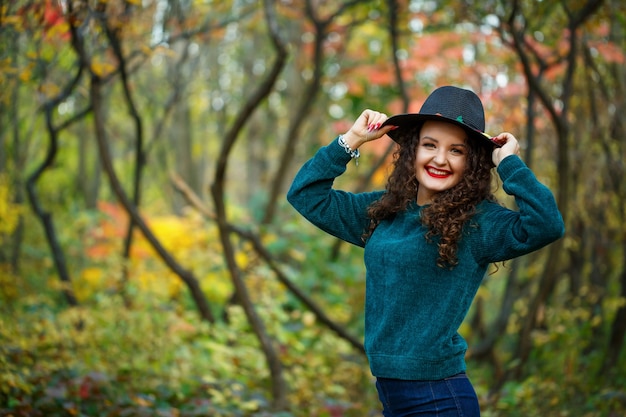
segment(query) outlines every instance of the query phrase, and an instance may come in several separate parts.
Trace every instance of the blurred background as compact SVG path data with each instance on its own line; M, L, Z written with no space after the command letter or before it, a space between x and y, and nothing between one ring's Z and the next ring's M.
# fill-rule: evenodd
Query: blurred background
M416 111L435 86L451 84L473 89L485 103L488 133L511 131L521 140L523 159L554 192L566 222L567 236L541 251L492 267L460 332L469 341L468 370L481 402L483 416L623 416L626 412L626 227L626 117L626 4L619 0L440 0L254 0L0 0L0 416L380 416L380 406L362 347L364 279L361 250L334 240L299 217L285 201L285 193L297 169L320 147L345 131L366 107L390 114ZM335 186L352 192L384 188L394 148L389 139L363 145L359 166L351 165ZM493 186L502 203L514 207L497 183Z

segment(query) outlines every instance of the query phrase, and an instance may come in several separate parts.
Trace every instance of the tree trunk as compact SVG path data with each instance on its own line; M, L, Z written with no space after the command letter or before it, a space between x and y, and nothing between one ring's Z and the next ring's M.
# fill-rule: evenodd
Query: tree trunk
M111 158L106 137L104 112L101 94L102 80L94 75L91 80L90 98L94 114L94 129L96 136L101 160L112 190L129 215L132 222L138 227L157 254L172 271L183 280L190 292L201 318L209 322L215 322L213 314L196 278L188 271L182 268L169 252L162 245L140 215L138 211L126 194L115 172Z

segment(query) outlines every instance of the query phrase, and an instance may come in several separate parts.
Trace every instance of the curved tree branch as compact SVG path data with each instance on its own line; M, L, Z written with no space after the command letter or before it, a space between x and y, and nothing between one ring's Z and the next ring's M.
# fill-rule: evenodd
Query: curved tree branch
M357 350L362 353L365 353L363 345L357 338L352 335L343 327L328 317L322 308L290 279L281 269L276 263L275 258L267 248L263 245L261 237L251 231L245 230L228 223L227 228L241 238L251 243L255 251L266 263L274 273L279 281L307 308L314 314L318 321L327 327L349 343ZM171 173L170 178L174 187L182 194L187 202L209 220L216 221L216 216L210 210L184 181L180 176Z
M281 158L270 188L267 205L262 220L262 224L269 224L274 218L278 197L281 193L288 169L294 153L296 145L300 137L300 130L311 109L320 90L323 73L324 54L323 46L327 36L327 29L338 16L342 15L345 11L359 3L359 0L352 0L341 4L336 11L326 18L322 20L317 17L311 0L306 0L305 5L307 16L315 29L315 38L313 48L313 74L311 80L306 86L299 102L294 108L294 112L286 133L285 147L281 153Z
M513 9L509 19L509 25L513 40L514 47L521 61L529 87L535 93L549 113L557 133L558 153L557 165L558 181L557 203L561 208L562 215L567 225L567 215L566 204L570 186L569 169L569 158L567 152L567 143L569 139L569 107L573 89L574 75L578 54L578 29L601 4L603 0L588 0L586 4L576 16L568 15L569 47L566 60L566 70L562 85L562 92L561 97L562 107L560 111L553 104L547 91L540 83L540 77L533 73L528 55L523 41L524 35L523 31L516 28L514 24L517 15L520 11L519 1L515 1ZM511 372L519 376L523 367L528 359L532 348L532 341L531 334L537 324L539 310L549 297L557 283L557 272L559 256L562 251L563 241L562 239L549 246L548 259L540 280L537 292L531 302L527 317L523 324L518 343L516 356L520 359L518 365Z
M405 112L409 109L410 100L404 79L403 79L400 62L398 56L398 52L400 48L399 43L398 19L399 9L398 0L387 0L388 11L389 15L389 23L388 27L390 39L391 49L390 53L393 64L395 78L403 105L403 112Z
M193 299L200 314L201 318L210 322L214 322L213 315L196 278L188 271L181 267L178 263L159 241L140 215L137 209L125 192L115 172L108 146L105 129L105 120L101 92L105 80L90 71L91 75L90 90L90 101L94 116L94 128L103 168L108 177L112 190L129 215L131 221L135 223L157 254L172 271L180 277L190 290ZM81 61L81 68L90 69L90 58L86 52L82 39L78 36L73 37L73 47ZM71 16L73 13L71 1L68 7ZM77 33L76 28L70 25L72 33ZM101 3L97 12L103 14Z
M182 279L189 289L202 319L211 322L215 321L206 298L201 289L198 281L191 272L183 268L163 246L140 215L138 210L127 195L122 186L115 172L107 142L105 127L105 120L101 97L102 79L92 73L90 89L90 96L91 104L94 110L94 126L98 147L105 172L115 195L156 253L172 271Z
M58 134L59 130L54 126L52 118L53 112L57 105L66 99L75 90L83 75L83 69L80 65L74 77L62 91L59 95L47 102L44 106L45 117L49 140L49 146L45 157L42 162L26 180L26 188L30 204L38 218L40 219L44 228L45 234L52 253L53 260L60 279L64 285L62 291L65 299L70 306L76 306L78 303L71 287L71 279L63 250L58 239L51 213L47 212L42 205L39 199L36 188L37 183L45 171L53 166L58 150Z
M400 62L398 58L399 42L398 20L399 6L397 0L387 0L389 25L388 26L391 48L390 52L393 64L395 78L402 101L402 113L407 112L410 104L410 99L406 85L402 75ZM395 143L391 142L384 152L369 168L366 174L360 178L359 184L353 192L362 192L371 181L376 172L382 167L396 147ZM344 242L337 238L331 250L331 259L334 260L338 258L340 249Z
M77 87L83 76L84 64L81 53L76 55L79 60L78 69L74 77L58 95L45 103L43 107L50 141L46 156L42 162L27 179L26 188L30 204L44 226L45 234L52 252L54 263L60 278L64 285L63 293L68 304L74 306L78 304L71 287L71 280L63 250L58 240L51 214L44 209L39 200L36 188L37 183L45 171L53 165L58 151L58 132L70 125L66 122L59 127L54 126L52 119L54 109L62 102L68 98ZM76 51L80 43L80 36L72 18L74 12L70 4L68 10L69 17L68 21L71 36L70 41Z
M100 24L103 28L114 54L118 62L118 69L126 104L135 128L135 160L132 199L134 206L138 208L141 203L141 177L146 161L143 143L144 142L143 127L142 121L134 101L129 84L129 77L127 69L127 63L122 51L121 42L119 36L119 30L115 30L110 27L106 19L104 14L100 14ZM123 259L129 259L131 250L135 226L135 223L131 215L129 219L122 253ZM127 281L128 275L127 261L125 262L123 268L123 279ZM125 301L127 304L131 301L125 296Z
M272 379L273 408L280 410L286 409L288 404L286 383L284 379L282 364L262 321L258 315L250 298L241 271L236 262L234 246L230 239L225 202L225 181L229 156L239 134L254 111L271 92L274 85L286 62L287 56L286 48L281 40L271 0L264 0L263 4L265 16L273 46L276 52L275 60L269 73L238 112L232 125L225 135L216 166L214 181L211 187L211 192L215 206L216 218L226 263L228 267L238 300L241 305L252 328L259 341L263 352L266 358Z

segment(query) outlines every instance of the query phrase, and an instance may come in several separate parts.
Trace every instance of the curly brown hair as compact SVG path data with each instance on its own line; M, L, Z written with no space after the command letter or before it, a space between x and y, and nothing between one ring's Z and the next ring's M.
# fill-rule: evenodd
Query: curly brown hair
M437 194L430 205L424 207L421 213L421 222L429 228L425 238L429 241L437 240L438 252L437 266L444 268L454 268L458 263L456 252L464 226L474 215L477 204L486 199L495 200L491 188L491 171L493 167L491 156L492 147L485 141L471 140L467 140L468 150L465 172L460 182L452 188ZM406 144L397 148L394 154L394 169L388 179L385 192L381 198L370 205L368 213L371 220L369 228L364 235L365 239L369 238L379 223L383 220L391 218L397 213L406 209L409 203L416 200L419 185L415 173L415 162L421 125L400 134L395 138L398 142Z

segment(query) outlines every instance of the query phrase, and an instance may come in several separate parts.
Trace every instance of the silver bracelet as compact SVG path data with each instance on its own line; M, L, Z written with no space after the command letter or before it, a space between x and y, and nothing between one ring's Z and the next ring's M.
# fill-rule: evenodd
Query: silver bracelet
M339 135L338 140L338 144L344 148L347 154L348 153L355 161L355 165L359 166L358 165L358 158L360 157L360 153L358 149L354 150L351 149L349 145L345 142L343 135Z

